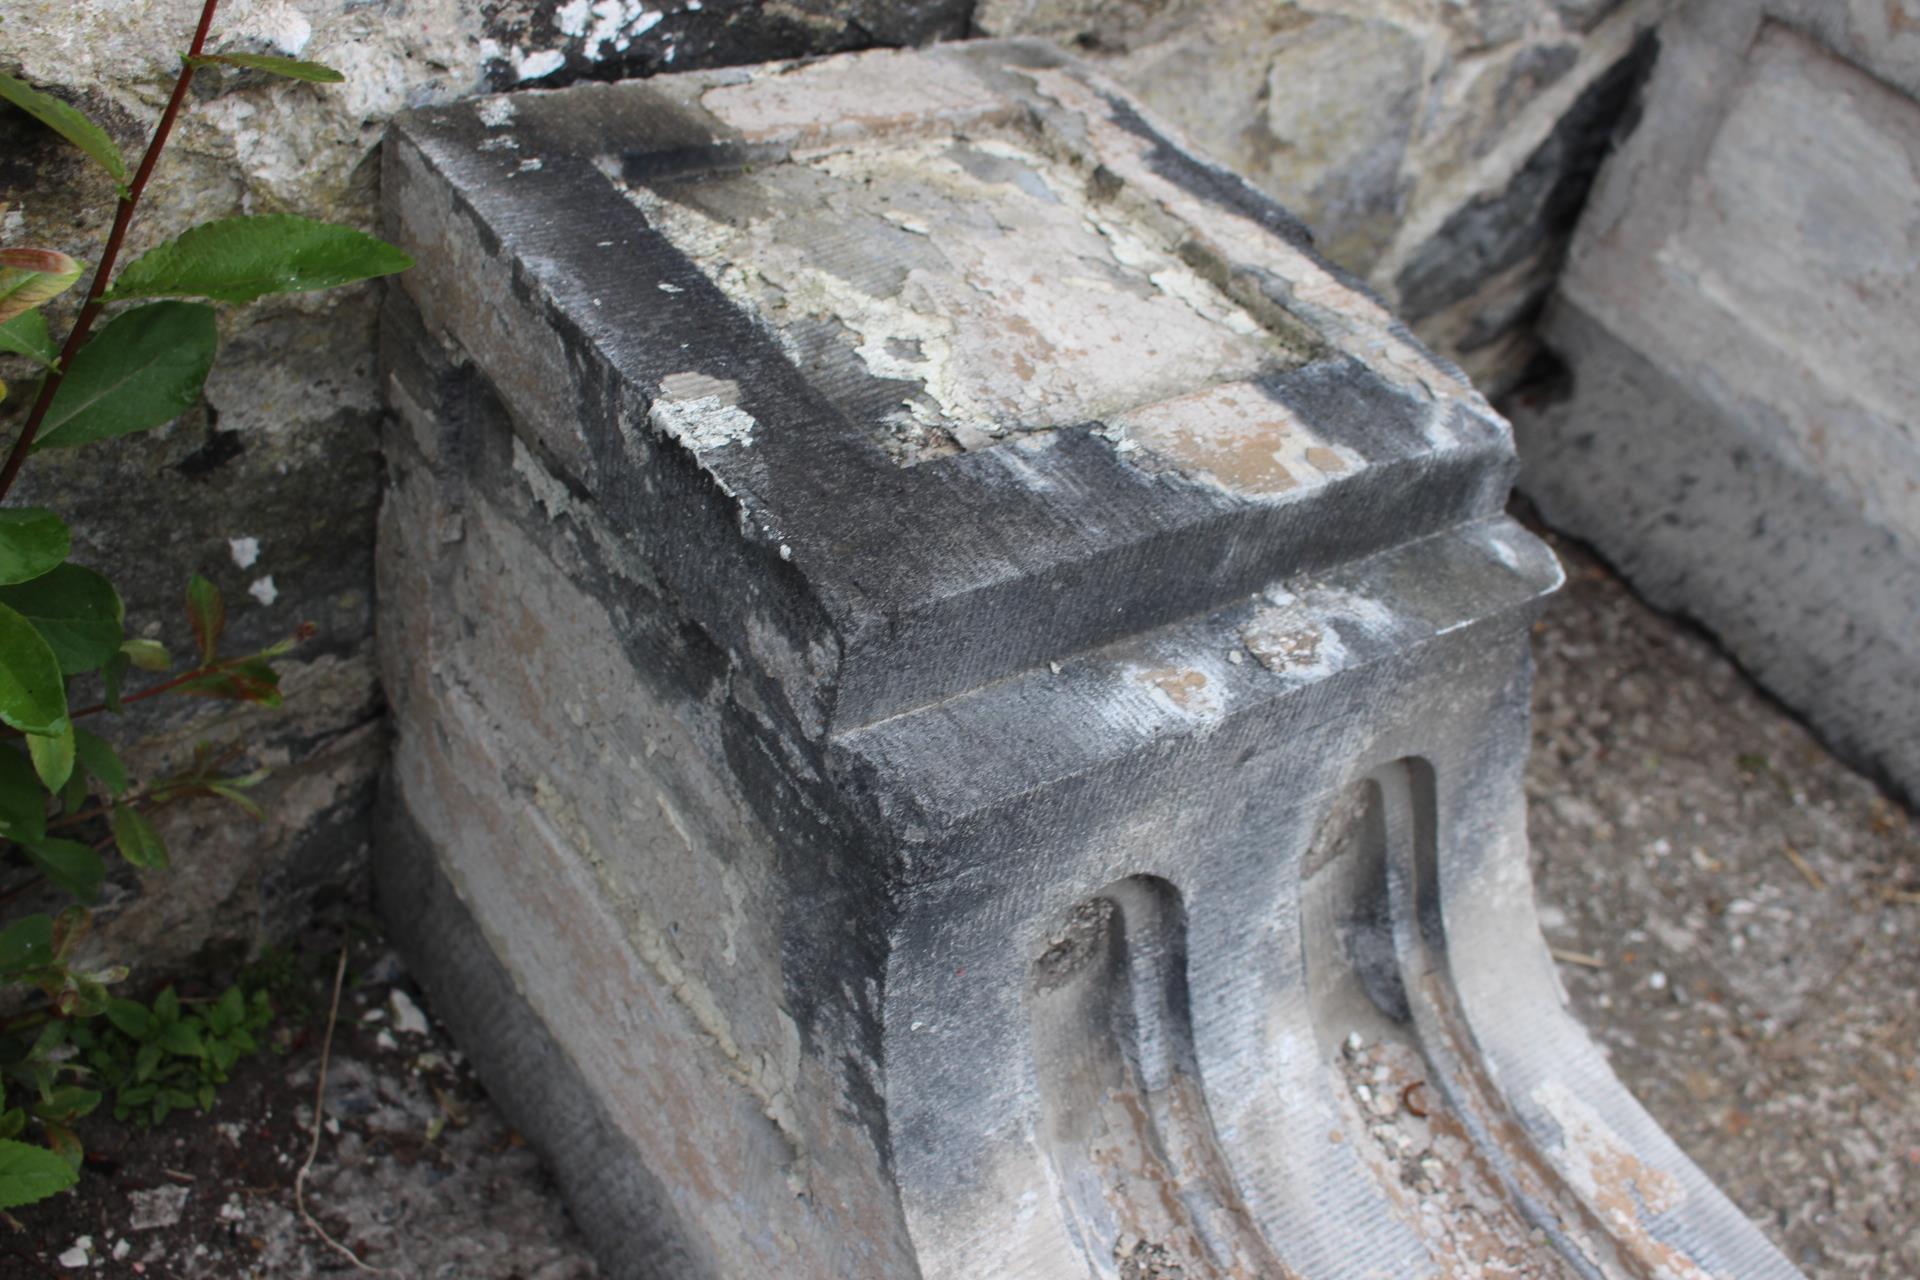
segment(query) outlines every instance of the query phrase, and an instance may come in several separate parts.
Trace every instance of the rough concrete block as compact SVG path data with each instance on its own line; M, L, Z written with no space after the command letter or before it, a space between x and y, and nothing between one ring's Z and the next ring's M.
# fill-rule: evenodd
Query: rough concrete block
M1572 372L1571 396L1522 405L1517 413L1527 489L1550 520L1596 543L1653 602L1700 619L1781 699L1807 715L1839 750L1911 796L1920 795L1920 385L1911 354L1920 304L1920 12L1901 4L1745 0L1683 7L1661 30L1662 54L1639 129L1604 171L1545 329Z
M545 1149L614 1275L691 1277L1434 1276L1789 1276L1790 1269L1623 1093L1563 1005L1533 916L1521 809L1530 618L1559 578L1551 553L1500 513L1514 464L1505 423L1360 289L1312 255L1292 218L1229 174L1193 161L1116 93L1041 45L989 42L484 100L406 118L385 154L390 233L420 259L386 318L391 473L380 548L381 646L398 731L379 874L393 928L499 1098Z

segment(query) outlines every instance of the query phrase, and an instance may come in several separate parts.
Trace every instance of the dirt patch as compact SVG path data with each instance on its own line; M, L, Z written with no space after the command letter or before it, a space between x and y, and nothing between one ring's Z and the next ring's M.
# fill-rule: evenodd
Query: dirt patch
M471 1280L587 1280L599 1276L539 1160L498 1115L377 932L362 926L355 942L328 1074L324 1134L306 1189L307 1207L329 1232L372 1265L400 1277ZM209 1114L178 1113L149 1131L97 1114L81 1123L89 1165L74 1193L12 1211L19 1229L0 1229L0 1276L19 1277L98 1275L173 1280L284 1280L356 1274L350 1262L321 1241L296 1213L293 1184L307 1151L334 954L324 949L339 933L319 927L301 958L311 986L304 1015L283 1019L269 1034L277 1047L239 1065Z

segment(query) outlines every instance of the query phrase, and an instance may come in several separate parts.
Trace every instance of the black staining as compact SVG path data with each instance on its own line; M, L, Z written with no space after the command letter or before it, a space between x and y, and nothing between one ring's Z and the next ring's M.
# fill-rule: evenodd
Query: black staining
M214 412L208 409L209 427L206 443L176 463L174 469L191 479L203 479L242 456L247 448L240 432L231 430L220 430L213 424Z
M1232 172L1204 163L1178 148L1149 124L1129 102L1109 94L1102 95L1114 123L1152 145L1147 162L1158 175L1208 202L1241 214L1300 250L1311 250L1313 242L1312 232L1290 212Z
M1652 31L1640 36L1630 51L1586 88L1505 190L1481 195L1456 211L1411 260L1395 282L1403 315L1414 324L1469 296L1488 279L1541 251L1557 260L1584 207L1598 170L1617 142L1637 123L1639 93L1657 58L1658 42ZM1544 296L1555 272L1543 269L1538 290Z
M675 6L647 27L639 14L618 30L595 29L593 17L582 35L560 29L552 4L533 15L496 16L487 33L502 46L528 51L559 50L566 60L555 72L516 83L514 66L506 59L495 63L488 74L494 89L522 87L555 88L587 81L614 82L668 72L716 68L885 47L908 47L964 37L970 25L973 0L860 0L840 4L814 0L772 6L758 0L709 0L699 7Z

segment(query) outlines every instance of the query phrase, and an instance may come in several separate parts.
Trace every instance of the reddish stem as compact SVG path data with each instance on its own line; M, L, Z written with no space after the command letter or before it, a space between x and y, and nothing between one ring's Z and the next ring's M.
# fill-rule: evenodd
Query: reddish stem
M103 298L135 211L185 99L195 68L195 62L202 54L219 0L205 0L196 32L164 112L131 183L118 202L115 219L101 258L90 283L86 300L60 352L57 364L46 374L30 412L0 471L0 499L9 492L32 446L66 371L86 340L103 306Z

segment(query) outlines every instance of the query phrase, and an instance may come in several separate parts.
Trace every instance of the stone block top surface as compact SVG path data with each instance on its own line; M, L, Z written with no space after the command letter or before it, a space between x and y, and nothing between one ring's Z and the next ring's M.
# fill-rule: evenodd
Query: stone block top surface
M475 361L509 410L529 459L639 542L644 557L726 636L770 624L808 652L823 723L860 724L1247 593L1274 579L1370 555L1499 511L1514 466L1505 425L1454 369L1427 353L1369 293L1318 258L1293 218L1239 179L1198 159L1087 70L1034 43L987 41L487 98L403 117L387 159L391 232L421 260L404 284L428 325ZM680 495L728 517L721 527L635 494ZM756 583L790 602L768 607Z

